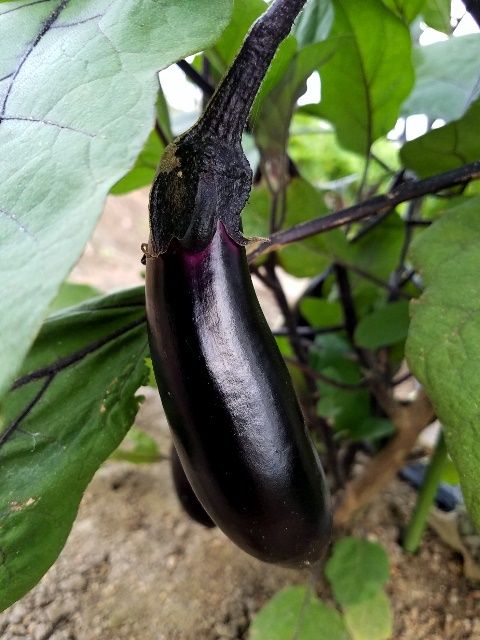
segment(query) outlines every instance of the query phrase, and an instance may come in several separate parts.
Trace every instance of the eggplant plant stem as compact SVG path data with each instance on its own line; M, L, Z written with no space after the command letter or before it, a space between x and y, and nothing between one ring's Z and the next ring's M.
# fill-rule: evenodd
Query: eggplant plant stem
M211 99L198 125L208 134L220 137L228 142L236 142L240 140L249 112L261 83L279 45L288 34L296 17L307 0L275 0L263 15L255 22L234 62Z
M441 475L447 459L447 452L443 433L441 433L429 465L421 488L419 493L414 511L406 531L403 545L405 550L409 553L415 553L418 549L424 532L427 525L427 521L429 513L434 501Z

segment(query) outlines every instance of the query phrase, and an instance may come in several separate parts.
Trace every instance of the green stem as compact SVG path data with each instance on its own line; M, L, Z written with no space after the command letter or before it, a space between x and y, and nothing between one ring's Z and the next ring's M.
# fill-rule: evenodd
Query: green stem
M443 469L447 459L447 451L443 434L441 433L426 473L423 484L418 495L417 502L406 532L403 545L405 550L409 553L415 553L418 549L422 536L427 525L427 521L430 510L433 504Z

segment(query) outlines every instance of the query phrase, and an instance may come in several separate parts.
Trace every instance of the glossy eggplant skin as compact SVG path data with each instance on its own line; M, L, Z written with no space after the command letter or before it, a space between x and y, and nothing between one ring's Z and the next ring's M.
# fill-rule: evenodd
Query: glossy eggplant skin
M216 526L209 516L196 496L187 478L178 455L174 446L172 446L170 456L172 477L176 493L179 501L184 510L190 517L194 521L208 528L213 528Z
M311 565L321 557L329 541L331 524L329 500L321 465L306 430L303 417L286 367L258 303L248 270L245 249L232 241L219 221L212 241L202 250L194 252L184 249L179 241L173 241L167 251L157 257L147 257L146 276L147 316L151 354L160 394L182 465L197 496L212 519L227 536L245 551L263 561L295 567Z

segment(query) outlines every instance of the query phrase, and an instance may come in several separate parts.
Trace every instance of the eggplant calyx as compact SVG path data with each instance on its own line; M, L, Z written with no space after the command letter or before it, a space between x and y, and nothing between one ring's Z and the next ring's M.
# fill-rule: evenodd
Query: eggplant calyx
M246 245L247 241L241 233L240 216L249 196L252 180L252 171L240 143L235 144L227 143L195 127L175 140L165 149L150 196L150 222L151 234L149 250L151 255L156 256L167 251L172 239L177 239L184 248L190 251L199 251L208 246L214 235L219 221L223 222L229 236L240 245Z

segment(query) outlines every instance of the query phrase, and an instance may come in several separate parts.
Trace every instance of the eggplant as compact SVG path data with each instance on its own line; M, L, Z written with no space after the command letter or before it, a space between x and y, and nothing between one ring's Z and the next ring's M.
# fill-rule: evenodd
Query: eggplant
M166 148L150 196L150 240L144 249L146 268L146 305L150 349L156 380L178 455L192 489L214 523L242 549L263 561L294 567L310 566L321 558L329 542L331 523L329 499L322 467L309 436L288 371L261 310L250 277L240 216L251 189L252 174L241 145L241 136L252 101L280 41L287 35L294 19L306 0L276 0L252 28L233 64L197 124Z
M191 519L207 528L214 528L215 524L208 515L196 496L186 476L176 450L172 445L170 456L172 478L175 490L179 501L185 512L189 515Z

